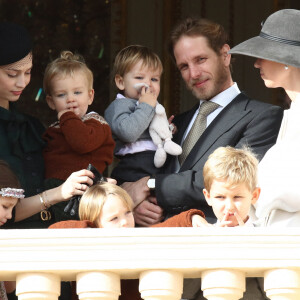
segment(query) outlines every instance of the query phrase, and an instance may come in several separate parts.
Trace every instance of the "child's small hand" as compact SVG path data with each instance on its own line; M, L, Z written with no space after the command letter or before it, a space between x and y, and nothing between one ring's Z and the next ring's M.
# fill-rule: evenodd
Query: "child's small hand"
M152 92L151 88L146 89L144 86L141 90L141 94L139 100L140 103L146 103L153 107L155 107L157 103L157 96L155 92Z
M244 226L245 224L241 217L240 216L237 211L234 213L234 214L238 222L239 226Z
M228 210L224 216L221 222L218 223L217 226L222 227L230 227L234 226L231 224L233 223L232 220L228 220L230 214ZM234 215L238 223L238 225L233 225L236 226L244 226L245 224L240 216L236 210L234 213Z
M171 134L175 134L177 131L177 126L173 123L172 122L174 118L174 115L173 115L168 119L170 131L173 133Z
M168 120L169 124L171 125L174 118L174 115L171 115Z
M59 120L61 116L65 113L71 111L68 109L64 110L63 110L59 112L57 116L58 117L58 121Z
M115 184L116 186L117 182L115 179L107 177L106 179L108 180L106 181L112 184Z
M210 227L213 225L209 223L204 219L204 218L199 215L196 214L192 216L192 226L195 227Z
M232 223L232 221L228 220L230 214L229 211L227 211L224 216L223 219L219 222L217 224L218 227L229 227Z

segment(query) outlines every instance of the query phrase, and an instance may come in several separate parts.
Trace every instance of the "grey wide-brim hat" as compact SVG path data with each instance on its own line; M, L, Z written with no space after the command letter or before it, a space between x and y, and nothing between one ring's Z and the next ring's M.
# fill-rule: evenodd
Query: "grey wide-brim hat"
M294 66L300 68L300 10L290 9L285 9L276 12L269 16L265 22L259 35L243 42L232 48L229 52L231 54L239 54L273 61L288 65Z

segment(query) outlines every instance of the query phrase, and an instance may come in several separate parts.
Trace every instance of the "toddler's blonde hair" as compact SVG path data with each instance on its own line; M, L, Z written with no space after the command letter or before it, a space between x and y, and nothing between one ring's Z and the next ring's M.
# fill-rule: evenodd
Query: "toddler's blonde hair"
M67 76L73 76L75 72L81 71L86 77L89 91L93 88L93 74L86 64L83 57L78 54L74 54L70 51L61 51L60 57L49 63L46 68L43 81L43 87L46 95L51 95L51 83L53 78L60 75L63 79Z
M147 47L139 45L131 45L125 48L124 48L116 55L113 68L113 79L117 75L123 76L130 71L133 67L135 65L140 61L142 61L142 66L148 68L152 70L159 70L161 74L163 70L162 63L160 59L157 54L155 54L152 50Z

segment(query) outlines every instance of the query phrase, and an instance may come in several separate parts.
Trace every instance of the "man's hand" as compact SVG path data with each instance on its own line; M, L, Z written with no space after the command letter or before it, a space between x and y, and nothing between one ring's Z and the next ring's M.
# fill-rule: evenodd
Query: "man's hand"
M147 199L150 195L150 191L147 185L147 182L150 177L151 176L146 176L148 177L144 177L135 182L124 182L121 186L122 188L126 190L129 195L130 195L134 202L134 206L136 207L137 206L143 201Z
M133 213L135 219L135 223L141 226L150 226L155 224L161 221L163 216L163 211L161 207L157 205L156 197L150 196L150 190L147 184L148 179L149 181L150 176L142 178L135 182L126 182L121 185L122 188L126 190L133 200L135 208Z
M141 226L148 227L155 224L159 223L162 219L163 215L163 211L161 207L154 203L147 200L146 200L142 202L136 207L135 208L133 214L134 215L135 223Z

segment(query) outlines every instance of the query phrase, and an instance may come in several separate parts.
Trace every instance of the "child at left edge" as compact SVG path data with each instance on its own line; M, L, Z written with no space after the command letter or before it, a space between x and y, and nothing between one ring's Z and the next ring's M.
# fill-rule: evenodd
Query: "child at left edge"
M87 113L88 107L94 101L93 76L92 72L88 67L81 56L68 51L63 51L58 58L47 65L44 76L43 84L46 95L46 101L51 109L56 110L58 121L51 125L42 136L46 143L43 153L45 164L45 185L48 189L54 187L65 181L72 172L87 168L90 162L101 174L113 160L113 151L115 146L110 127L103 117L94 112ZM57 209L55 211L56 219L52 221L58 221L66 217L63 213L64 204L55 204ZM87 189L83 185L81 189Z
M8 220L12 219L13 209L15 207L19 200L24 198L24 191L21 187L21 185L17 177L10 168L8 164L4 161L0 160L0 227L4 225ZM13 292L15 289L15 282L6 282L0 281L0 300L7 300L7 293Z

